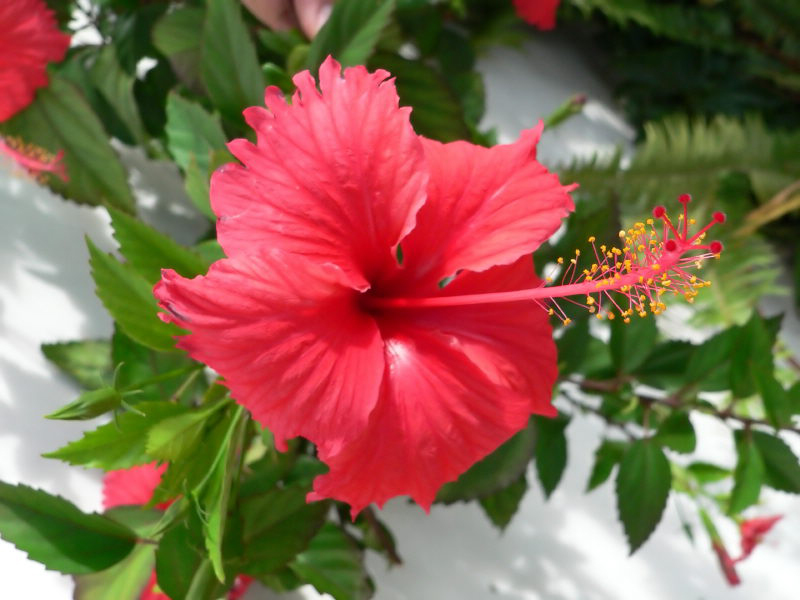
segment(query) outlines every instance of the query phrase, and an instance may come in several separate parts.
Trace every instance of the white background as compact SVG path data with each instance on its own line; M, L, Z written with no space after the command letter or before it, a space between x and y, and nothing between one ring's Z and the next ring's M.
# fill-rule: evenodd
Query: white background
M505 534L498 533L475 505L435 506L429 516L400 498L390 502L381 515L394 531L405 565L388 570L380 556L369 555L368 566L376 580L378 600L476 600L485 598L507 600L718 600L755 598L796 600L800 586L800 499L777 493L765 494L765 504L752 513L786 515L762 546L738 568L744 584L732 590L724 581L705 537L700 530L693 547L681 531L674 494L657 532L634 557L628 557L609 484L589 495L582 494L602 427L590 417L577 418L568 428L570 460L563 482L547 504L535 483ZM78 437L89 424L47 421L41 417L74 398L77 390L42 358L40 343L110 335L110 320L94 295L83 237L86 233L104 250L114 249L104 211L76 206L15 175L0 165L0 480L21 481L66 496L87 511L100 509L100 472L71 468L38 456ZM614 111L608 93L566 40L544 35L520 50L497 48L481 61L487 79L489 112L486 124L497 126L504 142L510 141L575 92L587 93L590 99L585 113L543 137L539 157L547 165L630 141L631 132ZM189 242L203 225L185 201L177 176L168 165L148 163L129 151L126 158L147 219ZM71 597L71 580L31 562L7 543L0 541L0 598L63 600ZM701 435L700 456L729 466L734 461L729 432L708 418L694 420ZM724 527L721 534L735 555L739 541L734 527ZM269 591L253 589L247 598L276 598ZM304 590L281 598L315 597L314 591Z

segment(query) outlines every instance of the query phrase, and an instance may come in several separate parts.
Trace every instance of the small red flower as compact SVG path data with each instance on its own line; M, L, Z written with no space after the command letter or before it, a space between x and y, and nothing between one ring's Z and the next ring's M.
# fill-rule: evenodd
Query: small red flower
M561 0L514 0L514 6L517 13L522 19L542 30L549 30L555 27L557 10Z
M737 562L747 558L753 551L756 546L762 541L764 537L782 517L782 515L754 518L742 521L740 525L741 543L742 554L737 560Z
M712 541L712 548L715 552L719 560L720 566L727 581L732 586L739 585L741 581L735 568L735 562L728 553L722 542L716 539Z
M48 62L62 60L70 43L70 37L58 30L53 13L42 0L3 0L0 4L0 122L6 120L27 106L33 100L36 89L48 84L46 68Z

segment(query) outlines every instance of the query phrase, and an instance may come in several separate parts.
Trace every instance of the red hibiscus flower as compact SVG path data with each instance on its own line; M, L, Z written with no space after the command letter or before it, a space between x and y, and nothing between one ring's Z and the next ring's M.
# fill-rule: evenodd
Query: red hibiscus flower
M0 4L0 122L6 120L25 107L33 100L35 90L48 84L46 68L48 62L62 60L70 43L70 37L58 30L54 16L43 0L3 0Z
M557 9L561 0L514 0L514 6L516 11L520 18L542 30L549 30L555 27Z
M782 515L754 518L742 521L740 525L741 543L742 554L737 560L737 562L747 558L753 551L756 546L762 541L764 537L782 517Z
M715 552L719 561L720 566L727 581L731 586L739 585L741 581L735 568L735 562L728 553L727 550L720 540L714 539L712 542L712 548Z
M0 157L7 156L27 173L36 178L40 178L49 173L58 176L64 181L68 180L66 169L62 161L64 153L60 151L55 156L32 144L24 144L13 138L7 137L0 137Z
M556 376L556 352L542 299L574 294L598 294L595 310L611 290L621 288L630 298L623 316L644 311L644 297L659 311L662 290L683 286L689 296L698 284L681 270L722 247L698 244L711 224L692 237L675 229L661 206L656 217L664 221L664 231L629 229L620 261L603 258L599 268L609 276L603 281L587 269L578 282L552 289L543 287L534 272L530 254L556 230L573 205L566 188L534 158L541 127L524 132L516 143L487 149L463 142L443 144L415 135L387 71L368 72L362 67L347 69L342 77L338 63L329 58L320 69L319 87L306 70L293 78L298 89L289 105L276 87L266 89L266 108L247 108L244 116L257 133L257 144L235 139L228 148L244 164L223 166L211 179L211 202L218 219L217 236L228 258L215 262L207 275L188 280L167 269L154 292L166 314L161 317L190 331L177 345L221 374L236 399L272 432L280 449L288 438L302 436L314 442L330 472L316 478L309 500L331 498L349 503L354 515L368 504L407 494L427 510L441 485L452 480L527 424L530 414L555 415L550 395ZM677 269L673 280L653 282L656 267L662 275ZM682 258L689 249L706 251L702 257Z

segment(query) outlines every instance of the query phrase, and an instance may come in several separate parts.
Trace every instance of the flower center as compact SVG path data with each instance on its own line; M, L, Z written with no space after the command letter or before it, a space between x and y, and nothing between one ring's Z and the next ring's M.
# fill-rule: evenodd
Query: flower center
M678 198L684 209L675 225L662 205L653 209L653 217L620 232L620 247L596 246L594 237L589 238L595 261L587 268L579 269L580 251L576 250L575 257L568 260L557 259L562 271L561 284L547 285L523 290L465 295L408 298L368 296L364 298L365 307L372 310L384 308L405 309L499 303L531 300L540 304L552 315L558 315L565 325L570 321L555 300L561 298L583 306L600 318L604 315L611 319L618 315L628 323L634 312L643 317L649 311L657 315L666 308L661 297L668 292L683 295L690 303L701 288L711 285L689 271L701 268L703 260L719 257L723 247L720 241L704 243L707 231L714 225L726 221L723 213L717 211L707 225L690 235L688 228L696 222L687 216L687 205L692 199L686 193ZM583 296L584 302L571 301L570 296Z

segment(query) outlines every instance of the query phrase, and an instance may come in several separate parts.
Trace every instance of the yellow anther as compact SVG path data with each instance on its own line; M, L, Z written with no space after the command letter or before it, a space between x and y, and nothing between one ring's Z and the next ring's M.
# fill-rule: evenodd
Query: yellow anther
M646 221L647 225L653 225L654 221L652 218L648 218Z
M604 273L608 271L609 270L609 266L607 265L602 265L601 270Z
M697 277L693 275L690 278L690 282L691 284L695 284L697 281Z
M652 270L660 270L661 266L659 265L661 264L655 263L651 265Z
M570 263L573 265L576 265L577 262L576 259L572 258L574 259L570 259Z
M581 253L579 249L576 249L575 252L575 256L578 257L579 257Z
M548 315L553 316L554 314L554 309L552 308L551 307L548 311Z
M614 313L610 312L607 314L607 318L610 320L614 320L615 318L615 317Z
M596 307L592 306L591 306L588 308L588 312L591 314L595 313L596 311Z
M565 326L570 324L571 323L571 319L567 318L565 318L562 322Z
M563 257L559 257L557 260L558 265L559 264L563 264L564 260Z
M602 320L603 318L603 317L602 313L598 313L595 315L598 320Z
M628 317L625 317L623 320L623 321L625 324L629 324L631 321L632 320Z
M641 309L638 313L639 316L643 318L647 316L647 315L646 311L642 310Z
M618 233L618 237L623 240L626 236L626 232L624 230L620 230Z
M690 218L688 222L688 223L692 225L696 224L696 220L694 218Z
M588 238L588 242L590 243L594 243L596 239L595 236L591 236Z
M596 302L595 301L593 297L589 296L587 296L586 300L586 304L591 306L592 305Z

